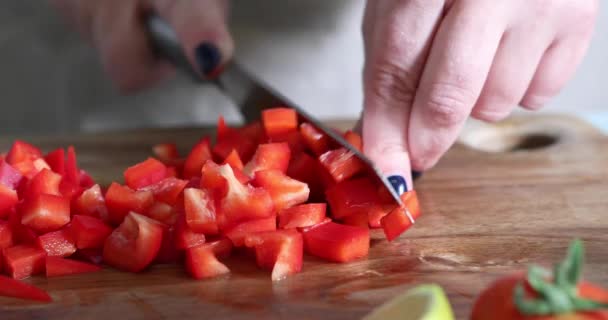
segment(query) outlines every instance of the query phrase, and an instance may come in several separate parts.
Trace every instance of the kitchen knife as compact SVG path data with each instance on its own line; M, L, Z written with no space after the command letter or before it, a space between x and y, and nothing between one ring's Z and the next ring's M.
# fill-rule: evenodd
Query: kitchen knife
M278 92L246 70L243 66L234 60L225 67L217 77L207 80L196 71L186 57L174 31L164 20L157 15L153 14L146 18L146 25L152 45L158 54L172 63L178 68L190 75L195 82L211 82L221 89L239 108L241 113L247 122L259 119L262 109L283 106L294 109L303 121L309 122L329 137L336 143L353 153L374 175L390 193L396 204L402 205L401 199L388 180L374 164L374 163L355 148L340 135ZM407 209L406 212L412 224L415 221Z

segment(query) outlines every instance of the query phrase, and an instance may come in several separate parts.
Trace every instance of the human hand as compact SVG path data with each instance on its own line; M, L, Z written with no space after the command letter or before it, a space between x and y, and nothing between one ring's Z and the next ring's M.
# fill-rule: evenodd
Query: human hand
M203 76L211 74L231 58L235 46L226 26L228 7L228 0L202 0L190 1L154 0L50 0L54 5L72 21L77 28L98 49L105 72L122 92L131 92L146 88L171 75L173 68L169 63L158 58L152 50L144 25L144 18L147 13L154 11L171 25L175 31L189 60Z
M368 0L362 29L365 43L364 94L364 110L362 116L362 132L365 152L390 178L394 185L412 186L410 170L422 171L432 167L455 141L465 121L469 116L486 121L497 121L506 117L518 104L531 111L540 108L552 97L556 95L573 75L589 46L598 10L599 0L513 0L507 1L475 0Z

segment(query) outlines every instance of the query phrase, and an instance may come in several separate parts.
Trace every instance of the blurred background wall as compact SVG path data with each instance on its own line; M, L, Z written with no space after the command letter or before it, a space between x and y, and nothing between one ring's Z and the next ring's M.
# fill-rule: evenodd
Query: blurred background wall
M101 70L95 52L67 27L61 19L44 0L3 0L0 6L0 133L63 133L83 130L90 131L140 127L193 125L214 123L219 114L224 114L232 123L240 120L231 103L213 88L194 85L185 77L179 77L144 93L130 96L119 96ZM282 92L321 118L356 118L360 112L362 97L360 75L363 61L360 22L365 0L263 0L257 1L233 0L231 27L236 41L238 59ZM605 103L608 99L608 86L604 80L608 66L608 7L603 5L595 37L587 57L573 81L543 112L567 112L581 114L596 123L608 125Z

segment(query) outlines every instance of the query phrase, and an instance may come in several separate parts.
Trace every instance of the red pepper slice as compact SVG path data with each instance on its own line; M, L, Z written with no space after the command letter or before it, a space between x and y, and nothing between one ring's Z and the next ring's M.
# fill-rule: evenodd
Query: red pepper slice
M247 235L253 233L267 231L272 231L276 230L276 218L271 216L270 218L254 220L246 221L236 225L225 232L226 237L230 239L235 246L239 247L244 245L244 240Z
M60 175L48 169L44 169L39 172L30 180L22 197L27 199L35 197L41 194L61 195L59 189L59 185L62 178Z
M214 202L210 194L206 190L192 188L184 189L184 204L186 221L188 225L194 232L208 234L216 234L219 232L216 218L216 211Z
M226 266L217 259L218 256L227 255L230 253L232 245L230 241L226 239L215 241L186 249L185 262L186 268L189 274L195 279L200 279L216 277L224 274L228 274L230 271Z
M112 183L108 189L105 196L105 200L108 211L110 222L117 225L121 223L126 215L131 211L138 213L144 213L153 204L154 200L152 192L148 190L135 191L126 186L122 186L116 183Z
M53 300L52 299L47 292L39 288L24 282L17 280L13 279L0 275L0 296L12 297L22 299L33 300L45 302L49 302Z
M167 142L168 143L162 143L154 145L152 149L154 155L162 162L166 164L172 164L175 160L179 159L179 155L176 144Z
M300 126L300 132L303 139L304 144L317 156L322 154L328 151L330 142L329 137L316 128L310 123L302 123Z
M104 221L108 221L109 218L108 211L101 189L99 185L94 185L88 189L83 192L73 203L73 214L85 215L99 218Z
M46 257L45 265L46 269L46 277L54 277L96 272L103 270L101 267L96 265L68 259L57 257Z
M310 190L309 200L317 202L325 201L325 197L324 193L325 189L320 177L320 172L325 173L319 162L311 156L305 153L301 153L293 158L287 170L287 175L294 179L304 182L307 184Z
M420 214L420 210L417 195L415 190L412 190L401 195L403 206L393 209L389 214L382 218L381 223L385 234L388 241L391 241L410 228L413 224L412 219L416 220Z
M364 167L363 163L350 151L344 148L340 148L338 149L328 151L319 156L319 160L323 166L337 183L350 178L363 171Z
M9 220L8 220L11 231L13 235L13 240L14 244L30 244L35 245L37 240L37 234L33 230L21 224L21 215L16 211L12 211L9 216Z
M166 166L161 162L153 158L148 158L146 160L128 168L124 172L124 178L127 186L133 189L137 190L156 183L160 181L166 177Z
M355 213L347 216L342 219L341 222L346 225L355 226L365 228L369 228L369 215L364 212L357 212Z
M17 192L14 190L0 183L0 218L4 219L4 218L8 217L12 210L16 206L19 201Z
M284 209L306 202L308 199L310 191L306 183L293 179L287 176L282 172L278 170L262 170L256 172L253 182L255 186L261 187L268 191L272 199L276 211L279 212Z
M71 228L77 249L98 248L102 248L105 241L112 232L112 228L99 219L91 216L76 215L72 217Z
M182 256L182 251L177 248L175 244L175 230L174 226L168 226L163 228L163 233L161 245L159 252L156 257L154 261L156 263L175 263L180 261Z
M45 194L41 194L30 199L26 199L21 209L21 223L39 233L44 233L60 229L70 221L70 199L61 196Z
M175 240L175 246L179 249L185 249L197 246L202 244L206 242L206 238L204 234L195 232L187 225L186 219L184 215L180 215L177 219L175 226L174 232Z
M212 159L210 147L210 143L209 138L203 138L192 148L184 163L183 174L184 179L191 179L189 178L200 176L202 167L206 161Z
M326 216L326 203L309 203L299 205L279 211L279 228L284 229L302 228L315 225L323 221Z
M298 126L298 119L297 114L294 109L288 108L270 108L262 111L261 116L265 132L268 138L273 139L276 137L280 137L297 130Z
M147 210L146 216L162 223L169 225L174 225L177 220L177 212L175 208L168 204L161 202L156 202Z
M341 219L349 215L359 212L363 212L367 214L371 208L379 203L379 199L376 186L372 180L366 177L343 181L326 190L326 197L331 209L332 216L337 219Z
M355 148L359 151L362 151L363 149L362 139L360 135L350 130L348 130L344 135L344 139L348 142Z
M0 161L0 184L8 187L12 189L17 189L23 177L20 172L13 167L5 161Z
M75 241L69 229L63 229L47 233L38 237L37 242L38 246L46 252L47 256L54 256L67 257L73 254L76 250Z
M245 245L248 247L255 247L257 265L264 269L272 269L271 277L272 281L279 281L292 274L300 272L302 267L303 249L303 244L302 235L298 232L294 230L279 230L267 232L255 233L247 235L245 239Z
M146 187L141 190L147 190L151 191L153 195L155 200L163 202L172 205L174 205L181 200L182 192L186 187L188 185L188 181L175 178L176 177L168 177L166 178Z
M244 173L252 177L256 171L274 169L280 170L281 172L286 173L289 163L291 152L287 143L281 142L283 143L276 143L260 144L257 149L252 159L247 163L243 169Z
M327 222L303 233L306 249L309 254L331 261L338 262L347 262L352 261L367 255L370 247L370 240L369 229L360 227L344 225L331 222Z
M42 152L36 147L28 143L21 140L15 140L11 148L6 156L5 161L12 165L23 162L31 162L42 157Z
M231 165L233 169L237 169L242 170L244 166L244 165L238 154L238 153L234 148L224 160L223 164L227 164Z
M44 264L46 253L43 249L30 245L19 245L3 249L3 253L5 265L5 269L12 278L17 279L22 279L44 272L45 265Z
M121 225L106 239L103 250L103 260L109 265L121 270L132 272L139 272L146 268L155 258L159 251L162 240L163 229L162 225L154 220L139 214L131 212L124 219Z

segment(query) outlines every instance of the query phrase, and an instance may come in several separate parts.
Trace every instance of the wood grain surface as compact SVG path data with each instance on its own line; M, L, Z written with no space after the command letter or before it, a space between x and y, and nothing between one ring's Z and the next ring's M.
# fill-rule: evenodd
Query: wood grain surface
M367 258L349 264L332 264L306 256L302 273L277 283L271 283L269 273L258 269L253 259L231 258L227 263L233 272L229 277L200 281L191 280L180 266L158 265L141 274L130 274L108 269L96 274L50 279L36 277L26 280L47 290L56 302L49 304L38 304L0 297L0 319L355 319L359 318L395 295L417 284L438 283L445 289L459 319L467 319L475 296L495 278L534 263L549 265L562 258L571 239L578 237L584 238L587 250L585 278L608 287L608 139L581 121L559 116L516 118L494 126L473 125L468 127L460 140L434 169L426 173L417 183L423 214L414 228L389 244L380 231L373 233L372 247ZM176 141L182 150L186 150L202 135L212 131L200 129L145 130L64 137L20 137L42 146L46 150L72 143L77 149L80 165L90 171L98 181L105 183L122 178L122 169L149 156L151 145L163 141ZM14 137L2 137L0 148L6 150ZM349 122L340 122L337 126L348 126Z

